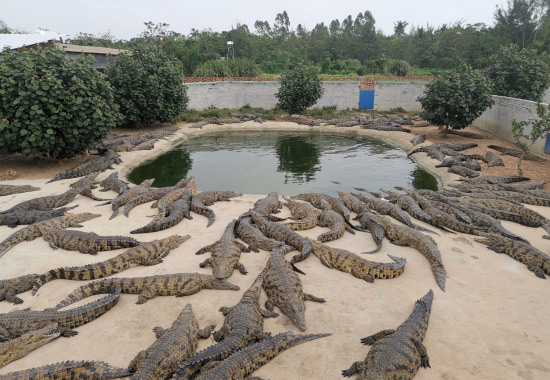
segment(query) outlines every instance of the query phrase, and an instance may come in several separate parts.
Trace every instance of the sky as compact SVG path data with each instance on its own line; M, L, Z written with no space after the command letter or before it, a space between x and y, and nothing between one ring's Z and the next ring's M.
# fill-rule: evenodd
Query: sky
M9 27L29 32L40 28L75 37L80 32L89 33L97 36L108 32L117 39L128 39L138 36L144 29L144 21L170 23L169 30L188 35L191 29L220 31L229 30L238 23L248 25L251 32L255 31L254 24L256 20L268 21L273 26L276 15L286 10L293 30L300 24L310 31L317 23L324 22L326 26L334 19L342 20L350 14L354 20L358 13L368 10L372 13L376 21L376 29L382 29L385 35L393 34L394 22L401 20L409 22L409 26L430 24L436 26L461 20L467 23L485 23L493 26L493 14L497 5L507 4L505 0L369 0L305 1L273 0L268 2L248 0L218 1L204 0L187 1L182 0L4 0L0 0L0 17Z

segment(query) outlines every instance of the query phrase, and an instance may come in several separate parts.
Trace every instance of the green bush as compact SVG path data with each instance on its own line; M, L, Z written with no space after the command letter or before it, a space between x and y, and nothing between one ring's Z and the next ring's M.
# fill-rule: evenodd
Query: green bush
M388 72L396 76L409 76L410 74L411 68L408 62L401 60L392 60L388 67Z
M121 119L117 106L114 101L112 89L104 76L91 66L96 62L91 56L81 58L75 61L68 59L66 53L56 48L39 48L33 49L25 49L18 51L7 51L0 55L0 150L37 157L68 158L82 153L94 147Z
M539 53L534 50L528 49L519 50L517 45L513 44L500 48L498 52L489 58L488 66L486 72L488 76L494 84L494 94L540 102L545 91L550 85L550 68L546 61Z
M317 71L317 67L301 64L299 64L284 72L279 79L279 90L275 95L278 100L277 106L290 113L299 113L312 106L319 100L323 92L322 84Z
M233 59L226 62L231 72L231 77L256 77L261 75L261 71L258 65L253 61L249 59L243 58L238 59Z
M231 70L225 62L217 59L205 62L194 71L193 74L194 77L231 77Z
M440 126L451 127L454 129L463 129L481 115L483 111L493 104L492 95L492 88L490 80L480 72L466 65L458 70L440 75L435 80L428 82L423 95L418 98L422 106L423 110L420 116L434 125Z
M252 60L244 58L234 59L222 61L218 59L207 61L200 66L193 72L193 76L198 77L255 77L260 75L261 71L258 65Z
M115 100L120 106L120 110L126 122L137 127L157 121L164 122L171 121L187 108L188 103L187 88L183 84L175 66L163 53L149 47L142 46L132 50L131 54L123 53L117 56L116 61L108 66L105 71L115 91Z

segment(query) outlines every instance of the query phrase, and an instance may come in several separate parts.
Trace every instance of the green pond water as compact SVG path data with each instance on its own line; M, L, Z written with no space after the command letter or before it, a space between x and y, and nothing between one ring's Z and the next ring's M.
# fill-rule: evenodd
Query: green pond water
M371 191L377 191L381 188L390 189L397 186L437 190L437 179L409 158L404 150L378 139L352 134L337 134L320 132L252 131L227 132L223 131L190 138L163 154L137 167L129 174L128 179L135 184L149 178L155 178L154 187L171 186L184 177L196 176L198 191L213 190L229 190L249 194L265 194L276 190L282 195L293 195L305 192L318 192L337 196L336 190L353 191L352 187L361 187Z

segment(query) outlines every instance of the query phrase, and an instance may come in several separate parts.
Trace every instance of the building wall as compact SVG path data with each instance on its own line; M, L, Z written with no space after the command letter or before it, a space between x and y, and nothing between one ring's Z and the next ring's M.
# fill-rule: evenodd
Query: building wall
M532 101L525 100L500 96L493 96L495 103L491 108L487 110L477 119L472 123L475 127L488 132L507 141L514 143L515 141L511 130L512 126L512 120L523 121L530 119L537 118L536 109L537 103ZM530 150L544 156L548 156L544 151L545 139L541 138L534 143ZM525 131L526 134L530 133L530 128L526 128Z
M427 82L403 82L377 81L374 90L374 110L386 111L395 108L400 107L407 111L421 111L421 105L417 100L418 97L423 94Z

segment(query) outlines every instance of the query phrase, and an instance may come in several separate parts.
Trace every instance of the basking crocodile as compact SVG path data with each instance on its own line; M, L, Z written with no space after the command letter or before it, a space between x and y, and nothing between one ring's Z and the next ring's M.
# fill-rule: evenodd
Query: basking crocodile
M185 377L189 378L208 362L215 361L221 361L234 352L239 350L256 341L268 338L271 334L263 332L264 319L269 317L274 318L279 314L262 309L259 304L263 280L263 273L260 274L248 290L246 290L238 304L232 307L223 307L219 309L225 316L224 324L220 330L213 333L214 340L219 343L211 346L195 354L195 355L183 362L181 369L177 371L176 377L180 378Z
M110 293L115 289L120 288L122 293L127 294L139 294L137 304L142 304L157 296L174 296L179 297L191 295L196 293L203 289L230 290L239 290L239 287L230 283L223 279L218 279L214 276L195 273L173 273L175 274L158 275L145 277L123 278L110 278L95 281L82 286L69 295L56 306L55 310L71 304L89 296L100 294Z
M447 158L443 159L441 163L437 165L434 166L438 168L443 167L449 167L453 165L459 165L466 160L466 157L459 155L461 156L454 156Z
M485 239L475 239L475 241L488 245L488 249L492 250L498 253L503 253L522 263L539 278L545 279L546 275L550 276L550 256L539 250L527 242L520 241L493 234L487 234Z
M501 157L494 153L489 151L487 151L485 156L487 160L488 167L502 166L506 166L505 165Z
M531 179L523 176L510 175L508 176L481 176L474 178L466 179L462 179L469 184L475 184L496 183L511 183L527 181Z
M118 178L118 172L114 172L104 179L98 184L103 188L98 191L103 192L111 190L115 192L120 195L129 189L128 183L123 181Z
M14 246L23 241L31 241L41 236L40 227L51 229L62 229L70 227L82 227L79 223L101 216L100 214L84 213L79 214L67 215L50 219L32 224L17 231L0 243L0 258L10 249Z
M284 225L269 221L259 214L252 210L251 209L250 215L261 232L266 236L285 243L301 251L299 255L294 256L291 261L293 268L295 263L303 260L307 258L312 248L311 243L303 237Z
M308 300L324 304L325 300L303 292L302 286L299 276L294 272L292 267L285 259L284 255L292 249L292 247L276 247L272 252L264 270L264 274L263 287L267 295L268 299L265 303L266 309L272 312L275 305L302 331L306 331L305 310L305 305L304 301Z
M346 224L344 219L342 215L328 207L326 207L320 214L318 218L318 226L322 227L326 227L330 228L330 231L320 234L316 239L322 242L327 242L336 240L340 238L344 235L345 231L355 234L355 232Z
M101 149L99 152L100 156L93 157L81 164L71 169L60 172L54 178L47 182L48 183L65 179L75 178L84 176L94 172L102 172L108 169L112 169L112 165L122 163L118 154L111 149Z
M64 206L69 203L73 201L76 196L86 189L71 189L59 195L47 196L36 198L21 202L7 210L0 212L0 214L12 213L18 211L41 210L49 210Z
M230 198L241 196L243 194L239 194L232 191L205 191L193 196L191 203L191 211L200 215L202 215L208 218L208 222L207 227L211 226L215 220L215 213L211 209L207 207L213 204L217 201L230 201Z
M254 210L260 214L266 216L271 221L280 221L285 219L283 219L270 215L273 214L279 213L282 206L282 202L278 198L278 192L271 192L264 198L259 200L254 203Z
M317 226L318 219L320 211L314 207L310 203L304 202L298 202L293 200L289 198L284 198L286 202L284 204L291 212L291 221L283 224L288 227L294 231L306 230L311 229Z
M460 165L453 165L449 167L448 172L451 173L457 174L462 177L473 178L478 177L480 174L476 171Z
M432 219L432 217L423 211L416 201L412 197L408 195L403 195L393 192L382 189L381 190L389 195L389 200L396 203L401 209L409 213L413 217L420 220L424 221L428 221Z
M134 380L164 379L173 374L178 367L180 362L187 359L195 352L198 343L198 339L207 339L210 335L215 326L213 325L208 326L201 330L199 328L199 324L192 310L191 304L187 304L170 328L164 329L160 327L156 327L152 330L156 333L157 340L145 350L139 352L135 358L130 363L128 368L130 372L134 372L132 376Z
M394 262L392 263L384 263L369 261L353 253L346 250L334 248L316 241L308 238L313 247L312 251L314 255L318 257L323 265L329 268L352 274L355 277L371 283L376 279L388 279L395 278L401 275L404 271L406 263L406 259L388 255Z
M296 196L291 197L291 198L310 202L314 206L320 209L324 209L324 202L327 202L333 210L337 212L343 216L347 223L349 223L350 217L350 211L340 199L325 194L309 193L303 193Z
M78 180L70 184L69 187L76 189L80 188L84 188L95 189L97 186L96 178L100 173L98 170L97 172L93 172Z
M512 191L503 191L491 191L489 194L494 197L497 198L509 200L513 200L520 203L541 206L550 207L550 198L536 197L538 196ZM475 190L475 189L470 192L475 193L485 193L485 190Z
M131 188L127 190L115 198L110 201L97 205L99 206L111 204L113 210L113 214L111 215L110 220L114 218L118 215L118 209L126 204L131 199L142 194L149 192L151 188L151 186L155 179L154 178L145 180L138 185Z
M207 252L212 252L211 258L209 258L200 264L201 269L209 265L212 267L214 276L219 279L222 279L230 277L234 269L238 269L242 275L246 275L247 272L243 264L239 263L241 252L250 252L250 250L241 243L235 239L234 232L236 220L232 220L226 227L222 236L219 240L212 244L205 246L195 253L197 255L201 255Z
M75 205L76 206L59 208L54 210L39 210L17 211L12 212L8 213L0 214L0 225L6 225L11 228L15 228L19 225L27 225L46 220L65 215L68 215L67 211L69 211L79 206Z
M411 142L413 146L415 146L422 143L426 141L426 135L424 134L420 134L418 135L413 137L410 141Z
M463 137L475 139L487 139L492 138L485 135L472 132L464 131L459 131L451 129L447 129L449 130L444 130L440 132L440 133L444 135L449 134L457 135Z
M23 293L32 289L34 282L40 277L36 274L28 274L16 278L0 280L0 301L6 300L7 301L16 304L20 304L24 301L15 295L18 294Z
M190 236L173 235L166 238L143 243L120 254L112 258L99 263L89 264L82 266L64 267L53 269L41 275L31 275L30 281L34 280L32 286L34 296L40 287L46 283L56 279L77 280L82 281L98 279L115 274L136 266L150 266L162 263L164 257L168 255L171 249L175 249L188 240Z
M19 337L0 344L0 368L8 364L25 356L32 351L46 344L52 340L60 336L60 332L58 330L58 323L53 322L48 324L43 328L31 331L20 336Z
M260 380L258 377L247 377L253 372L270 361L276 356L283 351L299 344L312 340L332 335L330 334L311 334L295 335L289 331L270 337L236 352L217 365L213 364L210 368L206 369L195 378L197 380L215 380L244 379L244 378Z
M433 297L433 293L431 289L426 295L416 302L413 312L396 330L384 330L362 339L361 342L366 345L373 345L364 361L355 362L349 369L342 371L343 376L350 377L354 374L358 374L358 379L391 379L412 380L420 367L426 368L430 366L426 348L422 343L427 330Z
M4 196L21 193L34 191L38 191L41 189L40 188L28 185L11 185L1 184L0 187L0 196Z
M39 229L45 241L49 242L50 247L54 249L60 248L72 251L78 251L85 254L96 255L98 251L104 251L134 247L140 244L140 242L131 237L121 236L100 236L92 232L85 232L73 230L60 230L39 226Z
M259 252L259 249L270 251L276 247L284 245L284 242L266 237L260 230L252 225L253 219L245 214L240 216L235 227L235 233L239 238L249 245L249 249L255 252Z
M535 154L529 152L525 152L521 150L504 147L495 145L488 145L488 148L499 151L505 155L508 155L516 157L523 157L524 161L525 160L540 162L545 162L547 161L543 158Z
M185 194L186 194L190 202L191 199L191 190L186 187L181 188L176 188L170 191L161 198L158 201L157 205L159 214L162 216L168 216L168 210L171 204L172 204L179 199Z
M131 199L125 204L124 211L124 215L128 217L129 214L132 209L137 206L151 201L158 201L167 194L172 191L179 188L189 187L191 190L191 195L196 194L196 188L195 177L189 177L191 178L186 178L179 181L173 186L152 189L148 192L138 196ZM156 206L156 204L151 206L152 207Z
M432 158L441 161L445 158L445 154L441 152L440 148L445 144L437 143L436 144L426 145L420 147L415 149L408 153L408 157L409 156L413 154L422 152L425 153Z
M400 246L409 246L417 250L424 255L429 262L436 281L441 289L445 292L446 271L443 265L440 252L435 242L431 237L406 226L397 225L391 222L388 218L370 213L367 216L377 223L384 227L387 239L394 244Z
M113 367L104 362L98 361L66 361L40 367L9 373L5 375L0 375L0 380L91 380L103 380L126 377L132 374L126 369Z
M184 218L191 219L190 211L191 197L192 197L190 188L186 188L181 198L171 204L168 210L168 216L157 215L150 223L143 227L130 231L131 234L155 232L170 228L180 223Z
M148 139L138 144L135 144L131 150L134 151L146 150L150 150L154 149L154 145L156 141L159 141L156 139Z
M120 289L116 289L110 295L80 307L64 311L60 311L49 309L42 311L19 310L4 314L0 314L0 342L16 338L28 332L42 328L54 321L59 324L58 330L62 336L69 337L78 334L74 329L87 323L99 317L115 306L119 299L120 295Z

